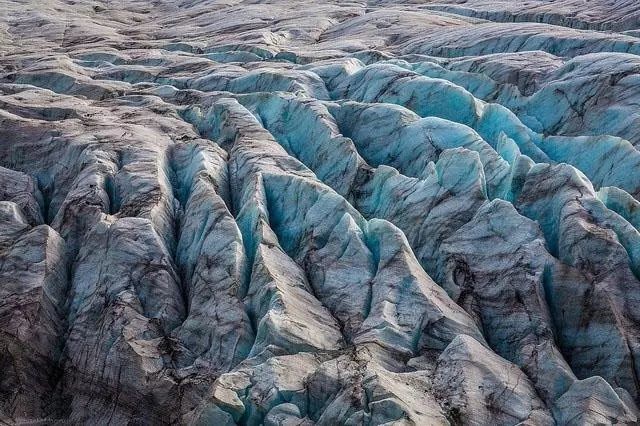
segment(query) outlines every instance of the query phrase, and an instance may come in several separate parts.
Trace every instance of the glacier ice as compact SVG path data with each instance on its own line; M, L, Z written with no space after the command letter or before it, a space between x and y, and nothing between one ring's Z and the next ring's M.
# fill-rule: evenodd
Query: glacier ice
M640 420L640 123L637 110L640 67L640 5L633 1L531 0L522 5L504 0L433 1L303 2L140 1L120 2L0 1L0 196L0 423L268 425L535 425L637 424Z

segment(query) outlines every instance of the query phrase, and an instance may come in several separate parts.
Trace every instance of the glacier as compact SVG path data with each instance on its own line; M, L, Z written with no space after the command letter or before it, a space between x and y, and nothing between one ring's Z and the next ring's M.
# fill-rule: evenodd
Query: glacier
M520 3L504 0L241 1L237 0L91 0L0 0L0 257L0 424L210 425L579 425L640 423L640 117L640 4L634 0L532 0Z

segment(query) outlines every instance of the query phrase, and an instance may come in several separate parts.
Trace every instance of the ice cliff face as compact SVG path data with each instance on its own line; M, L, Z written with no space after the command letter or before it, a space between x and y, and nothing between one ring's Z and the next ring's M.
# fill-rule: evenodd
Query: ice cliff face
M381 425L541 425L636 424L640 418L640 40L640 5L636 0L483 1L357 2L128 1L0 0L0 423L16 424Z

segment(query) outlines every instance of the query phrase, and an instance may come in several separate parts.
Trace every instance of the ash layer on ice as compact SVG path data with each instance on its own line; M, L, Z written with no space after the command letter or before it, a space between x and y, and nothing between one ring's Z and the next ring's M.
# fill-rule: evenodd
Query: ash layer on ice
M636 424L639 418L640 382L640 5L636 0L468 1L269 2L194 0L156 1L0 0L0 422L9 424L194 425L549 425Z

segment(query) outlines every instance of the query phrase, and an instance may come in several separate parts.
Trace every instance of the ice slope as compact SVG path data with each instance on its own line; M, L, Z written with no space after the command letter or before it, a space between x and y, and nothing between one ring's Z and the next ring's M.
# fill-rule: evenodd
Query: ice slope
M313 2L171 1L89 2L0 0L0 195L0 422L9 424L412 425L538 425L637 424L640 420L640 125L637 113L640 42L637 4L630 1L536 1L427 1Z

